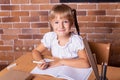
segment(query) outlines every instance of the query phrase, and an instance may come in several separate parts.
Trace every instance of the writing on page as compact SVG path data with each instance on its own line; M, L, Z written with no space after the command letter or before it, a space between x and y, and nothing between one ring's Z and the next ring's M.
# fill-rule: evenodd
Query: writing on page
M59 78L63 78L69 80L87 80L90 75L92 71L92 68L75 68L67 66L60 66L52 68L44 69L46 70L40 70L37 66L30 72L33 74L37 74L48 75Z

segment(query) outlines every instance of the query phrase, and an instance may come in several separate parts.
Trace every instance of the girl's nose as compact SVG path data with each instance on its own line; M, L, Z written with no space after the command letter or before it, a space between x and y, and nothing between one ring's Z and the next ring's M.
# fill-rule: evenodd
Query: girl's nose
M59 27L62 28L64 28L64 26L63 22L61 22Z

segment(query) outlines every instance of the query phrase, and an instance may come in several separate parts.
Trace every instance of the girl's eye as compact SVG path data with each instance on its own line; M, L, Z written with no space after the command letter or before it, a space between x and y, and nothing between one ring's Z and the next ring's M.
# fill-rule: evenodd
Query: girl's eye
M55 24L58 24L60 22L55 22Z
M68 23L70 22L66 20L65 22L64 20L64 23Z

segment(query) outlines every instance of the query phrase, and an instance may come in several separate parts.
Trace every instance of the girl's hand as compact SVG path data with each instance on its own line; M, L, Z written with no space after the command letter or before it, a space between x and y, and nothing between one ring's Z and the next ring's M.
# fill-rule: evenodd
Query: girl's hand
M55 61L50 62L49 64L49 68L54 67L61 66L62 65L61 62L62 60L58 58L51 58Z
M41 64L37 64L38 67L42 70L47 69L49 65L49 63L44 61L45 60L41 60L42 63Z

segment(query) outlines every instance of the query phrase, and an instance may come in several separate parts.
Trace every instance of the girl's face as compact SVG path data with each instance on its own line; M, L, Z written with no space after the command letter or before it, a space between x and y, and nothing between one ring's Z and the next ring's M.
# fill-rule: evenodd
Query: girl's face
M57 35L60 36L68 36L71 30L71 25L69 20L65 18L61 18L60 15L56 15L56 16L51 22L52 27L54 31L54 33L55 31Z

